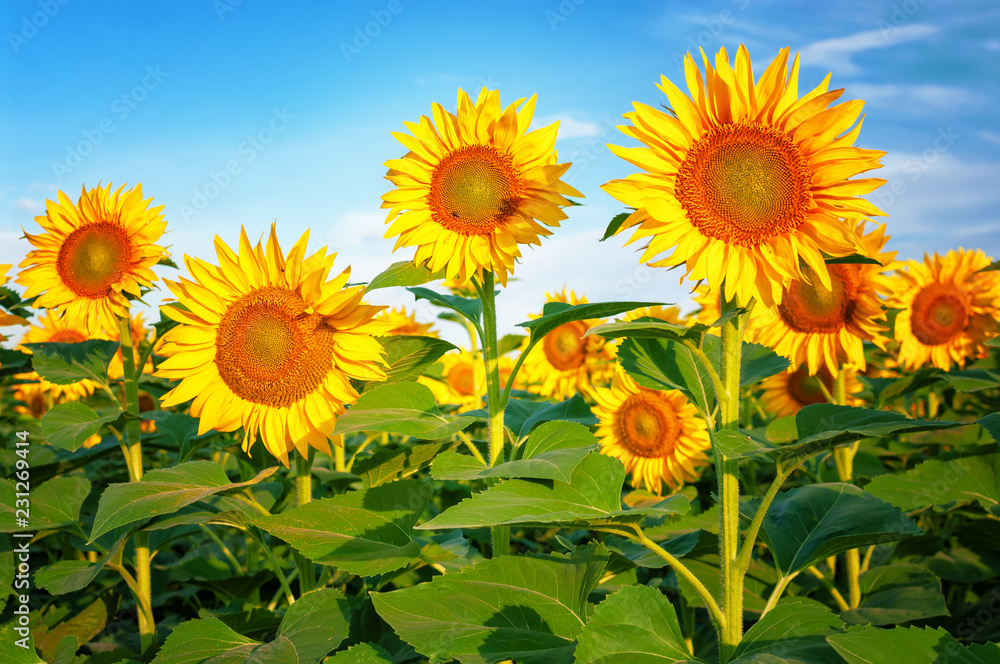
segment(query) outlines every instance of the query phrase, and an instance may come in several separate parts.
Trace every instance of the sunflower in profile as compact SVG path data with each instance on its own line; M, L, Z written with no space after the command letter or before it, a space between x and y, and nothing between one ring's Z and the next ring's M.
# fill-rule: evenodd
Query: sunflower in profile
M474 356L468 350L444 354L439 361L442 366L440 379L424 376L418 377L417 382L425 385L431 389L437 403L444 405L449 404L458 406L457 412L461 413L482 407L486 392L486 376L485 365L480 356ZM514 366L514 360L502 355L499 359L500 386L505 386Z
M705 79L689 53L684 62L690 97L663 76L660 87L666 95L671 113L636 102L635 111L624 115L633 123L621 130L645 145L637 148L609 147L614 153L645 171L602 185L606 192L635 210L618 229L636 228L629 242L647 240L641 260L653 266L686 265L686 277L704 281L717 292L725 282L726 296L745 306L752 296L769 308L780 301L781 290L794 279L809 279L801 264L808 265L827 288L832 287L824 270L824 254L845 256L860 250L852 220L883 213L861 197L884 183L881 179L848 179L877 167L883 152L853 147L860 130L861 100L830 106L844 90L827 91L829 76L814 90L798 98L798 55L787 73L788 49L783 49L755 84L747 49L740 45L734 69L724 48L716 56L714 69L703 53ZM672 253L653 263L655 257L673 248Z
M614 344L597 335L583 337L588 329L603 322L603 320L593 319L567 323L553 330L536 345L525 359L518 377L528 391L559 401L568 399L578 392L587 395L595 384L607 384L614 374L616 363L616 349ZM573 305L587 303L586 297L578 297L571 290L568 297L564 291L555 294L547 293L547 302L563 302ZM527 338L520 347L522 353L527 345Z
M185 255L185 264L193 280L166 281L178 303L161 307L163 314L181 324L165 334L164 355L156 375L181 382L161 398L161 407L168 408L192 399L191 414L200 418L199 432L244 430L243 449L248 452L260 433L266 449L286 466L290 449L305 455L310 446L328 454L337 416L359 396L350 380L384 380L383 349L372 335L384 332L384 324L374 320L381 308L362 303L363 287L346 287L351 269L327 280L336 254L327 255L325 247L306 258L307 231L284 256L273 225L265 248L252 246L242 227L237 255L217 236L215 242L219 267Z
M661 496L664 482L675 492L686 482L697 479L701 467L707 464L707 452L710 448L710 440L705 423L695 408L682 393L676 390L660 391L639 386L620 368L615 374L609 387L595 387L591 392L597 404L593 413L601 420L596 434L601 443L601 452L621 460L632 476L631 483L634 488L644 487L649 491Z
M415 313L408 313L405 306L382 311L376 319L388 326L385 335L405 335L439 337L437 331L433 329L433 323L418 323Z
M118 326L117 317L127 317L129 308L126 294L138 298L157 278L150 268L166 256L166 251L155 243L162 235L166 226L160 207L148 208L153 199L143 199L141 184L123 193L124 185L112 193L109 186L83 190L76 206L63 191L58 193L59 202L47 201L46 215L35 218L45 232L38 235L24 234L34 248L20 265L23 269L16 282L26 287L25 298L40 295L34 305L40 308L57 309L82 321L90 336L102 332L110 335Z
M822 366L835 377L841 364L850 364L863 371L866 367L863 341L870 341L883 350L890 339L883 334L888 331L881 296L890 295L891 279L882 271L895 269L895 252L881 251L890 237L884 235L885 225L878 226L870 233L864 234L864 220L856 227L867 255L881 264L833 264L826 266L831 288L827 288L811 272L811 268L803 268L809 275L809 280L795 280L784 288L780 304L775 308L756 307L753 311L752 339L790 360L792 366L806 364L810 374L816 374Z
M761 407L775 418L795 415L803 406L830 402L822 388L832 395L834 388L834 378L826 368L822 367L812 375L804 365L763 379L760 384L762 391L760 398ZM863 406L863 400L853 396L863 390L863 386L857 378L857 371L851 367L843 367L848 406Z
M901 309L895 320L895 338L900 342L899 361L904 368L911 370L929 364L947 371L954 364L962 367L967 360L983 357L986 353L984 342L997 334L1000 315L1000 272L976 272L992 262L981 250L960 250L951 250L944 255L925 256L922 263L912 260L907 261L905 268L897 271L892 295L887 302L889 306Z
M21 344L38 343L78 343L93 338L108 339L106 335L89 336L82 321L69 314L60 316L52 311L47 311L39 316L37 325L32 324L21 338ZM98 385L93 381L85 379L66 385L55 384L41 378L37 372L16 375L18 379L28 381L38 381L35 385L43 392L49 394L56 403L81 399L94 393ZM25 346L19 346L18 350L31 353Z
M399 236L394 249L404 246L417 246L413 262L427 264L432 271L444 270L447 277L467 281L483 268L495 272L504 286L520 254L519 244L540 244L540 237L552 234L545 226L557 226L567 215L560 209L571 204L563 195L583 196L560 179L571 164L558 164L554 148L558 123L527 133L535 107L534 95L522 106L523 98L502 109L498 91L483 89L474 105L466 92L458 91L457 116L434 103L433 122L425 116L417 123L403 123L413 134L393 133L409 151L403 158L386 161L387 178L397 187L382 196L382 208L388 209L386 237Z

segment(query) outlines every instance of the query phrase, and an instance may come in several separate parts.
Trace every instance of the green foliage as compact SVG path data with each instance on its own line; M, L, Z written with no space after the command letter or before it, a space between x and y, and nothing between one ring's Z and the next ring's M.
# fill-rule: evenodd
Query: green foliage
M418 286L431 281L439 280L444 278L444 271L432 272L424 265L416 265L411 261L401 261L394 263L388 268L374 277L367 285L366 292L382 288L393 287L399 287Z
M338 418L335 433L346 434L368 431L379 431L404 435L426 440L442 439L463 429L473 422L474 418L468 416L450 417L441 414L434 400L433 394L426 386L412 382L399 382L380 386L364 393L346 413Z
M119 348L118 342L102 340L87 340L79 343L29 343L24 345L33 353L32 362L34 369L43 378L57 385L68 385L83 379L88 379L101 384L107 384L107 367Z
M79 449L90 437L98 433L104 426L120 423L125 417L123 413L117 410L109 414L101 415L81 402L73 401L57 405L47 411L42 418L42 434L50 444L72 451Z
M412 380L421 374L441 356L457 347L445 340L424 336L415 336L397 335L378 338L386 353L385 359L388 366L387 376L384 381L369 384L366 389L376 386L399 381Z

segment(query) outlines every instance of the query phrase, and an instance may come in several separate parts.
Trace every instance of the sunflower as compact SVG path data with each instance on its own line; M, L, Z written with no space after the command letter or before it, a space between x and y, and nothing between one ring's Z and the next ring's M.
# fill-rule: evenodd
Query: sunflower
M13 264L0 264L0 286L4 286L9 279L9 276L7 276L7 272L9 271Z
M641 387L621 369L615 372L610 387L594 387L592 394L597 404L593 411L600 421L596 435L601 443L601 452L622 461L627 471L632 473L631 485L637 489L643 484L648 491L661 495L664 481L674 492L686 482L697 479L700 468L708 463L706 451L710 448L710 440L704 420L699 416L697 410L679 390L660 391Z
M438 404L453 404L458 406L457 412L461 413L479 408L483 405L482 401L486 393L486 377L485 366L480 356L475 356L465 349L455 353L448 353L442 356L439 361L442 365L441 378L437 379L426 376L418 377L417 382L425 385L431 389ZM500 386L505 386L514 366L514 361L510 358L502 355L499 359Z
M53 406L71 400L64 392L58 399L54 396L52 391L45 384L35 382L17 385L14 394L14 399L20 401L22 405L15 405L15 411L21 414L26 415L38 420ZM90 448L100 443L102 438L97 433L86 439L81 447Z
M238 256L217 236L215 246L220 267L185 255L185 263L194 280L166 281L178 303L161 307L163 314L181 324L167 332L163 352L166 356L155 374L181 383L161 398L161 407L168 408L192 399L191 414L200 418L199 432L244 429L243 448L248 453L260 433L269 452L287 466L289 451L293 448L306 455L309 445L328 454L336 418L359 395L350 380L384 380L383 348L371 335L383 333L385 325L374 319L381 308L362 303L363 287L346 287L350 269L327 281L336 254L326 255L326 247L306 258L307 231L284 257L273 225L265 248L252 245L241 227Z
M9 314L0 306L0 327L7 326L22 325L26 325L27 321L22 317ZM12 266L11 264L2 264L0 267L0 286L4 286L9 279L7 273ZM8 339L0 332L0 343Z
M896 252L881 251L890 237L884 235L884 224L865 235L863 221L856 226L866 254L881 264L832 264L827 266L831 288L827 288L805 268L810 280L795 280L784 288L780 304L775 308L756 307L751 314L753 340L788 358L793 366L806 364L810 374L816 374L823 366L835 377L841 364L850 364L863 371L866 367L863 341L870 341L883 350L890 339L882 334L888 330L880 296L889 295L892 281L882 271L894 269Z
M382 311L376 319L390 327L386 330L386 335L405 335L426 336L439 338L437 331L433 329L433 323L420 323L416 320L415 313L409 313L404 307Z
M912 370L928 363L947 371L954 364L961 366L968 360L982 357L987 353L983 342L997 334L1000 315L1000 272L976 272L992 262L981 250L967 251L961 248L957 251L951 250L943 257L935 253L930 257L925 254L923 263L910 259L903 270L897 270L897 280L888 304L901 310L895 320L895 338L900 342L899 361L904 368Z
M470 281L455 278L442 281L441 286L449 290L454 295L469 298L474 298L478 297L474 284Z
M588 329L604 321L594 319L567 323L553 330L538 343L524 360L523 373L519 377L530 391L555 400L564 400L579 392L587 395L593 385L610 381L614 373L616 352L615 345L597 335L583 336ZM574 305L588 302L584 296L579 298L571 291L567 298L565 290L555 294L547 293L547 302L564 302ZM527 339L522 343L521 352L526 348Z
M660 86L673 110L669 114L638 102L621 131L645 144L641 148L609 147L613 152L646 172L605 183L604 190L635 210L618 229L638 227L629 242L648 239L641 261L647 262L673 247L671 254L650 266L686 265L686 276L719 290L725 280L726 294L745 306L752 296L769 308L780 301L782 288L795 279L808 279L799 261L806 263L829 289L822 252L839 257L859 250L852 220L883 213L861 197L882 184L883 179L847 179L877 167L883 152L852 147L860 131L861 100L829 107L844 90L827 91L829 76L813 91L798 99L798 55L787 78L788 49L783 49L755 84L747 51L741 44L733 69L725 49L720 49L713 68L704 54L705 80L690 54L684 59L690 98L663 76Z
M157 278L150 268L166 256L165 249L155 244L166 228L160 206L149 209L152 198L143 200L141 184L123 193L124 185L111 194L110 185L103 188L99 186L88 191L84 188L76 206L63 191L58 193L59 204L48 200L46 215L35 218L45 232L39 235L24 234L34 247L20 265L28 269L21 270L17 283L26 286L25 299L38 295L35 305L40 308L55 308L82 320L90 335L102 332L110 334L118 327L116 317L127 317L129 308L125 293L140 298L144 287L149 287Z
M829 402L820 385L820 380L831 396L834 389L834 376L823 366L815 374L811 374L805 365L765 378L760 384L762 391L760 398L761 406L766 412L776 417L794 416L803 406ZM863 386L857 378L857 370L852 367L844 367L847 405L862 406L864 402L853 395L863 391Z
M87 341L89 337L82 320L68 313L61 316L52 311L48 311L39 316L37 325L32 324L21 338L21 344L36 343L77 343ZM77 400L93 394L98 385L93 381L85 379L66 385L58 385L45 380L36 372L17 374L18 379L28 381L37 381L37 388L50 395L57 402ZM22 345L16 349L28 353L32 352ZM92 338L107 339L107 336L98 334Z
M554 148L558 123L527 133L535 107L534 95L518 110L524 100L520 99L501 111L499 92L482 89L475 105L463 90L458 91L457 116L447 112L440 104L433 104L434 123L424 115L419 123L403 123L413 134L393 133L409 151L403 158L386 161L387 177L397 188L383 195L382 208L389 210L386 223L392 223L385 237L399 236L394 248L416 246L414 263L425 263L433 271L445 270L446 277L467 281L483 268L495 272L504 286L520 253L519 244L540 244L540 236L552 234L543 224L556 227L567 216L560 208L571 204L563 195L583 196L560 179L571 164L558 164Z

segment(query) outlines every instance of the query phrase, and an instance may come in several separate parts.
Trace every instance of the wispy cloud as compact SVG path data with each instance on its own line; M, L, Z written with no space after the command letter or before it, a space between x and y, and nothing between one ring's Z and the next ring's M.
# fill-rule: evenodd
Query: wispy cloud
M13 206L17 209L29 212L38 212L44 209L44 205L40 202L27 197L20 197L14 201Z
M913 114L936 113L943 110L956 111L967 111L979 109L984 100L981 94L965 88L932 84L914 85L900 85L892 84L880 85L861 83L855 83L850 86L851 97L862 99L874 106L892 109L896 111Z
M1000 145L1000 133L995 132L988 130L982 130L977 132L978 136L991 143L998 145Z
M802 64L822 66L843 74L855 74L860 69L850 60L852 55L870 50L890 47L902 43L926 37L937 32L937 27L927 24L912 24L886 31L877 29L855 33L841 37L818 41L804 47L801 51Z
M554 122L559 121L558 139L564 139L599 136L601 132L599 126L591 122L576 119L565 113L560 113L551 116L539 117L533 118L532 129L546 126Z

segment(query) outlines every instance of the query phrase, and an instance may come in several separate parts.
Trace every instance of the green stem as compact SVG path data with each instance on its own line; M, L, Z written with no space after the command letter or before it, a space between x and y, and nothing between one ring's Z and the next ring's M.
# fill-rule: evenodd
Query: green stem
M858 549L853 549L845 552L846 564L846 572L848 580L848 602L851 608L855 608L859 606L861 598L860 583L859 577L861 568L860 553ZM851 482L853 477L853 462L857 449L856 444L848 447L839 447L834 450L834 456L839 478L843 482ZM847 401L846 388L846 370L841 367L835 380L833 394L836 405L846 405Z
M124 430L124 444L127 464L130 474L130 481L137 482L141 480L143 475L143 463L141 447L141 436L139 415L138 376L133 352L130 317L118 317L120 354L122 358L127 417ZM152 652L155 645L155 620L152 610L149 533L144 531L140 531L135 534L134 542L136 551L136 570L135 579L139 600L138 622L141 650L144 655Z
M478 340L478 332L472 322L467 320L463 319L470 342L470 351L473 363L477 360L477 356L479 352L477 340ZM480 384L480 377L478 373L474 371L472 376L473 388L473 393L475 397L474 408L478 409L482 407L483 392L482 391L484 386Z
M314 449L310 447L306 455L296 454L296 474L297 506L301 507L312 501L312 485L311 470L315 453ZM312 561L297 551L293 551L299 574L299 588L301 597L315 588L315 576Z
M761 614L762 617L775 606L790 582L797 576L799 572L796 572L782 577L774 587L766 605Z
M717 450L717 466L720 524L721 607L725 620L719 636L719 651L721 664L729 661L742 638L743 600L743 570L739 564L739 459L730 459ZM733 316L722 327L722 351L721 382L725 393L717 395L721 405L719 430L738 430L740 400L739 396L742 335L740 316ZM723 312L736 306L735 300L726 304Z
M279 562L274 555L270 547L263 539L263 535L257 529L255 538L260 543L261 548L274 570L289 605L292 605L295 601L294 597L290 589L289 582L283 571Z
M205 524L199 524L201 529L220 549L233 569L234 573L239 576L245 574L239 562L231 551L222 540L210 527Z
M736 566L740 573L745 575L748 570L752 553L758 534L770 505L786 479L794 471L798 464L794 464L789 469L778 472L761 501L746 534L737 559Z
M832 596L841 611L848 611L850 607L832 581L823 574L819 569L814 566L809 566L808 571L815 577L816 577Z
M480 293L483 311L483 353L486 371L489 438L489 464L492 468L503 461L504 425L504 410L501 398L501 389L499 373L499 360L496 319L494 274L491 270L482 270L482 287ZM495 526L492 530L492 556L498 557L509 554L510 538L510 526Z

